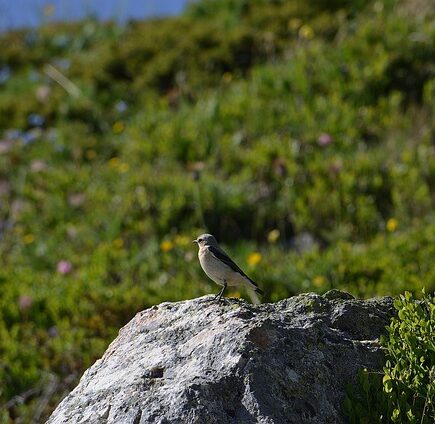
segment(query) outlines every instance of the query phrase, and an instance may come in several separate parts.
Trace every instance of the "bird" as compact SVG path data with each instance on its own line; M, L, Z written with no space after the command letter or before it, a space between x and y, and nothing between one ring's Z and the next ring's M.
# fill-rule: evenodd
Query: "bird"
M261 303L258 295L263 295L264 293L253 280L244 273L241 269L225 252L219 245L214 236L210 234L202 234L195 239L192 243L197 243L199 247L198 256L201 267L207 276L216 283L223 287L215 297L219 303L227 286L244 286L248 291L253 304L257 304Z

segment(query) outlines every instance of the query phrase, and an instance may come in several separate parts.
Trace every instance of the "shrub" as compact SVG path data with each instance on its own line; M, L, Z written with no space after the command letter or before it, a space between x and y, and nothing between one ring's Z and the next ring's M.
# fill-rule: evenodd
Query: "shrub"
M385 350L386 356L386 361L383 369L384 373L375 372L365 369L360 371L357 386L349 386L343 407L348 419L351 424L364 423L409 423L432 424L435 420L435 295L425 295L423 289L423 297L420 301L416 299L408 292L396 298L394 304L397 314L386 328L387 334L381 336L381 343Z
M396 299L394 305L398 312L398 317L393 319L388 329L389 335L381 340L387 351L387 360L384 369L383 385L385 394L392 407L391 421L401 423L407 422L414 423L435 423L435 295L426 295L419 301L414 299L411 293L407 292Z

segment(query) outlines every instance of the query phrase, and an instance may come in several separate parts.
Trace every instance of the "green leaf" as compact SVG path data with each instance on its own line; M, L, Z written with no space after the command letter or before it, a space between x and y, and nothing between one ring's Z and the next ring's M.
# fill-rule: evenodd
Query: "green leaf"
M407 412L407 416L409 420L409 421L413 422L415 420L415 416L410 408Z
M391 379L387 380L386 380L383 385L385 394L386 393L391 393L393 389L393 387Z
M397 422L399 420L400 414L400 410L399 408L395 408L393 411L392 416L391 418L393 422Z
M390 376L386 374L385 376L384 374L383 380L382 380L385 385L385 382L391 380L391 377Z

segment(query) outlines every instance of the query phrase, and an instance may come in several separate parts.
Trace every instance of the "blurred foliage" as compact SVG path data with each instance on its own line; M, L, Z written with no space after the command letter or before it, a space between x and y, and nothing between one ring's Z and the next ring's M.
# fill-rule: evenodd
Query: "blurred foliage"
M361 297L435 289L435 153L435 32L432 2L421 2L417 12L411 1L256 1L208 0L190 5L183 16L118 26L89 20L74 24L56 24L0 36L0 358L0 421L30 422L42 419L102 352L121 326L138 311L161 301L190 298L217 290L201 272L191 240L204 230L213 233L266 292L266 300L273 301L303 291L323 292L331 288L345 289Z

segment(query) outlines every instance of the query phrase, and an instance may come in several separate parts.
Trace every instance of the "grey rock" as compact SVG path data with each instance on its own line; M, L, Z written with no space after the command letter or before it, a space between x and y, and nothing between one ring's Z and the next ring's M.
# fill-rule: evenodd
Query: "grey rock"
M378 371L382 367L383 355L377 341L393 313L392 298L358 300L336 291L328 296L309 294L300 295L271 304L251 305L242 300L226 299L220 304L215 303L211 296L175 303L164 303L139 313L123 328L100 360L85 372L78 385L60 404L47 423L114 423L118 424L171 423L345 423L342 408L346 385L355 383L358 371L364 367Z
M341 299L345 300L350 299L354 299L354 296L349 293L336 289L332 289L323 294L323 298L324 297L329 300Z

